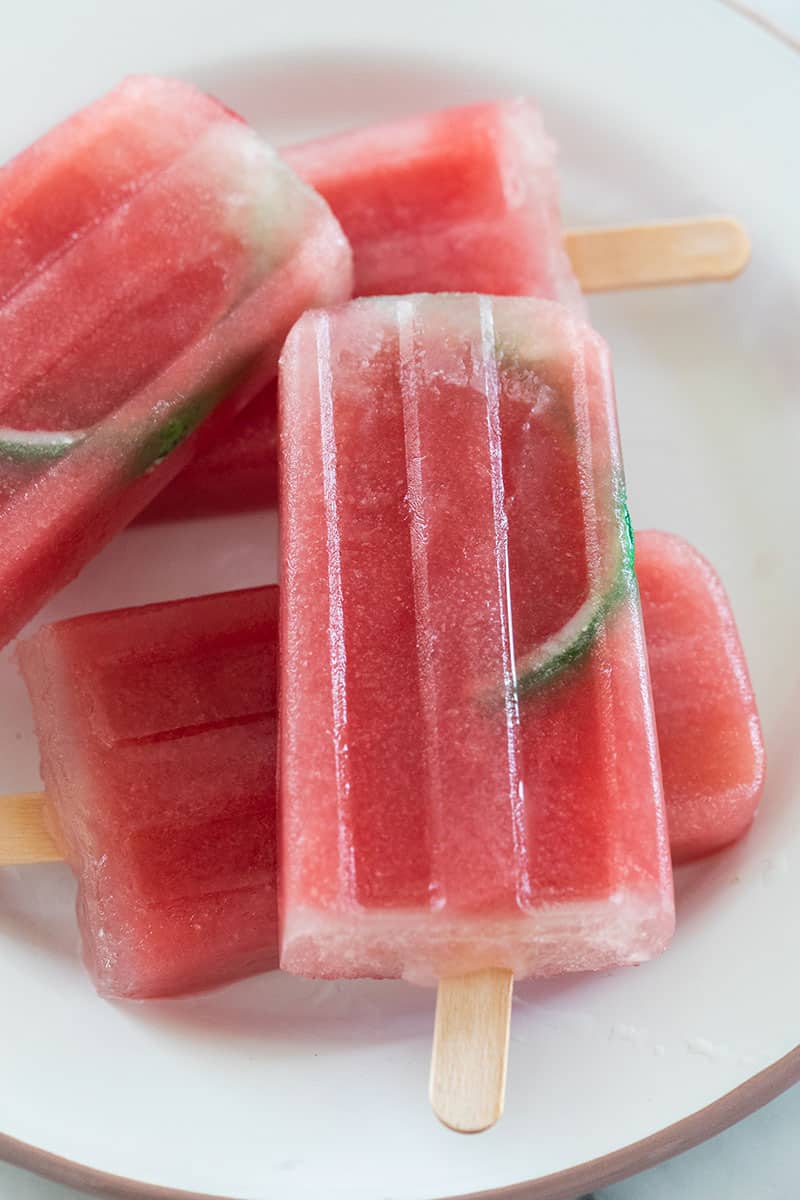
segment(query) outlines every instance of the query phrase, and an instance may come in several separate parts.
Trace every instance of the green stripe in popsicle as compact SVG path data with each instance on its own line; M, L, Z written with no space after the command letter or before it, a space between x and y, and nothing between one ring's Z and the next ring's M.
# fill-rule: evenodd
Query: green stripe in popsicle
M22 430L5 427L0 427L0 458L19 464L42 464L56 460L62 457L86 436L85 431L56 431Z
M520 699L552 682L583 658L592 647L606 620L635 584L633 531L627 506L624 486L621 481L617 484L614 502L619 537L607 586L593 591L569 621L559 631L516 662L517 694Z
M189 396L167 421L148 432L136 449L133 464L134 477L141 475L157 466L198 428L206 417L210 415L221 401L241 383L259 357L248 355L233 372L229 372L221 381Z
M154 468L193 433L218 404L242 379L254 361L249 357L244 364L219 383L192 394L167 420L145 432L141 440L137 440L135 431L130 435L133 445L132 474L135 478ZM0 427L0 466L3 460L22 467L43 467L61 459L85 440L92 430L70 431L29 430Z

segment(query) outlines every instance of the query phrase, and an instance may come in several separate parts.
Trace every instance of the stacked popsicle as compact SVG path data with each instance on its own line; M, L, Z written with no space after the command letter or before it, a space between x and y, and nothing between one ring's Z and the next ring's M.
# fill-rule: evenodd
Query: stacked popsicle
M720 582L693 549L666 535L642 535L638 555L655 697L651 694L607 347L590 328L560 232L554 150L530 101L474 106L290 148L281 162L233 113L179 83L131 80L19 156L0 178L0 209L14 235L0 252L0 337L10 350L0 374L0 529L6 532L0 635L6 638L200 451L153 512L172 515L269 501L280 452L282 529L281 656L277 661L278 591L266 588L80 618L43 629L19 650L37 721L52 835L77 872L85 957L99 991L110 996L152 996L202 988L276 965L314 977L396 976L440 986L440 1005L490 984L510 999L510 979L640 962L667 945L674 918L658 729L674 854L686 859L735 839L751 820L763 781L763 744L741 649ZM586 278L599 279L593 240L572 245ZM277 445L275 390L266 389L285 335ZM434 1089L437 1111L460 1129L458 1110ZM697 643L690 680L673 666ZM276 821L275 761L280 761L281 821ZM651 278L631 254L633 283ZM224 425L252 400L225 438Z
M50 625L19 645L19 661L33 702L48 800L48 823L79 879L79 916L86 963L99 992L110 997L150 997L200 989L277 965L276 824L275 782L278 645L278 589L268 587L84 616ZM717 575L691 546L672 535L646 531L636 535L636 557L673 859L712 852L738 837L752 821L763 784L763 746L746 664L730 607ZM701 673L688 677L674 665L701 649Z
M714 220L619 230L561 234L555 146L546 133L538 108L531 100L514 100L425 114L284 149L283 156L292 168L327 200L353 247L355 296L453 291L508 295L532 295L561 301L578 313L586 311L574 269L586 290L735 274L745 264L747 241L735 222ZM183 517L269 505L277 501L277 390L273 384L239 417L224 437L208 447L150 504L143 516L149 519Z
M534 295L561 301L583 312L582 296L562 241L554 145L546 133L537 107L528 99L444 110L284 149L282 158L329 202L353 249L355 295L464 291L503 295ZM185 516L233 508L257 507L277 499L277 409L275 388L270 388L241 416L227 436L208 449L162 493L146 514L149 518Z
M661 950L672 933L673 907L659 768L607 353L598 336L561 306L533 299L445 295L367 300L302 317L287 340L282 369L283 556L280 773L282 780L282 964L295 973L329 977L396 976L429 983L486 967L507 967L519 978L640 961Z
M0 537L4 550L0 572L0 646L5 642L176 474L200 445L214 441L237 411L274 375L281 343L296 317L310 305L345 299L352 287L350 246L328 208L245 124L223 106L183 84L143 78L130 80L47 135L7 165L0 177L0 219L8 234L0 246L0 421Z
M49 803L48 823L79 878L79 916L86 962L97 989L109 997L160 996L203 988L277 964L275 783L278 643L276 587L254 589L76 618L47 626L19 647L19 658L34 709ZM669 534L643 533L636 537L637 563L673 859L698 854L717 850L744 833L756 810L764 777L763 745L744 655L728 601L716 574L689 544ZM674 670L702 645L702 674Z

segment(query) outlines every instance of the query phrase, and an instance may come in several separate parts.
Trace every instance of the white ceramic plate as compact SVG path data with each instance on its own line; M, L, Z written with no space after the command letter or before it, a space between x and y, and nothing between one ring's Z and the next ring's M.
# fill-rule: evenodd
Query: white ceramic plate
M235 1198L378 1197L419 1200L540 1183L525 1195L569 1195L688 1143L763 1101L799 1074L800 948L800 748L797 737L800 582L797 523L800 236L796 147L800 59L714 0L433 3L272 5L261 0L147 0L115 5L55 0L16 7L0 43L0 152L4 156L132 69L178 74L199 81L281 141L424 108L503 94L535 92L562 147L565 215L574 224L732 210L748 224L754 247L752 266L736 284L613 296L592 302L592 314L614 350L634 522L681 531L716 561L733 597L761 705L770 761L767 794L755 829L742 845L680 877L678 939L662 960L636 970L517 988L506 1115L495 1131L463 1140L437 1126L425 1098L434 995L399 984L313 984L273 974L202 998L138 1006L106 1004L96 999L79 966L69 873L60 867L5 871L0 877L1 1152L38 1169L80 1183L141 1196L126 1180ZM128 532L119 539L42 615L46 618L274 579L275 521L263 515ZM25 695L7 652L0 663L0 790L37 786L36 752Z

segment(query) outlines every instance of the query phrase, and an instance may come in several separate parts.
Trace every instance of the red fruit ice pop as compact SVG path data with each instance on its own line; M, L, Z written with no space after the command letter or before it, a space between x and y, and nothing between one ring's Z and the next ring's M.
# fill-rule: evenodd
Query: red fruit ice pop
M0 646L7 640L176 474L197 449L214 443L222 426L273 377L282 340L298 315L310 305L333 302L351 294L350 248L325 202L298 178L254 132L222 105L180 82L135 77L57 127L3 168L0 179L0 341Z
M517 99L427 113L286 148L281 153L294 170L326 198L353 246L356 295L443 291L472 291L500 295L530 295L565 301L581 312L580 284L587 290L727 277L740 271L747 259L747 239L740 226L726 218L604 230L561 231L555 148L533 100ZM271 386L219 440L184 470L145 512L148 519L172 518L274 505L277 497L276 390Z
M274 785L277 654L276 588L261 588L75 618L46 627L21 647L20 657L34 710L49 801L48 824L57 832L59 850L43 828L40 795L0 800L0 862L34 861L68 855L79 879L79 912L86 964L99 990L111 997L140 997L195 990L277 964L277 926L274 893L275 794ZM753 699L733 617L715 573L698 553L677 537L650 531L636 534L637 561L673 856L686 857L685 812L691 813L692 850L714 851L749 827L763 782L763 751ZM253 841L251 859L243 849L240 833ZM728 758L727 748L738 744L744 751ZM139 804L132 818L128 811L132 794Z
M766 762L761 728L743 649L725 590L714 568L695 548L678 536L650 530L636 535L636 568L640 586L661 759L673 862L683 862L708 854L739 838L751 824L763 791Z

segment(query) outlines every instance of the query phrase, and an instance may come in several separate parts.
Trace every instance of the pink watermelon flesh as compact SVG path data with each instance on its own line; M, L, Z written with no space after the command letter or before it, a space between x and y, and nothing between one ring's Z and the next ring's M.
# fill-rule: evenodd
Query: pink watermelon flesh
M739 838L751 824L763 790L765 775L765 753L760 723L742 646L726 593L715 570L699 552L681 538L662 532L646 531L636 536L636 568L641 594L658 734L673 860L678 863L704 856Z
M281 341L299 313L311 304L344 298L351 287L350 251L327 206L234 115L186 85L143 79L128 83L69 122L52 133L4 169L0 200L10 224L23 230L24 255L16 244L0 246L0 271L7 297L0 311L0 532L4 550L0 576L0 644L7 639L200 449L216 442L222 428L274 373ZM44 202L45 186L58 195L63 177L69 204L57 221ZM73 433L71 448L44 453L43 438ZM80 199L78 181L86 176L86 196Z
M543 296L583 309L582 297L562 243L554 143L548 138L537 106L531 100L521 99L433 112L288 148L282 152L291 166L329 201L354 249L356 295L391 294L430 291L460 291Z
M274 379L247 407L223 434L202 453L197 455L140 514L143 521L194 517L269 507L277 503L278 432L277 427L277 385Z
M5 233L0 269L0 304L69 248L71 243L125 202L184 151L213 123L221 118L218 102L172 80L134 77L124 81L118 88L60 124L0 169L0 223Z
M301 317L285 345L280 386L282 495L281 828L281 966L293 973L324 977L399 976L422 983L492 965L510 967L518 978L640 961L662 950L673 928L670 864L638 596L631 567L611 379L604 343L561 306L533 299L429 296L362 301ZM537 652L581 612L584 624L535 666Z
M538 108L531 100L514 100L435 112L284 149L283 158L327 199L350 241L354 252L355 295L458 291L505 295L529 295L559 300L582 312L581 293L562 244L554 145L545 131ZM268 429L261 430L251 412L239 419L225 439L176 478L147 514L149 518L197 515L228 509L256 507L277 501L277 481L273 403L266 399L261 406ZM256 465L261 454L261 478Z
M276 588L263 588L80 618L43 629L19 650L40 736L43 772L68 854L80 881L80 918L86 962L100 990L108 996L150 996L204 988L277 965L274 791L275 758ZM673 861L717 850L747 829L763 784L763 754L756 711L733 619L715 573L701 556L678 537L649 531L636 534L637 557ZM551 810L548 820L573 824L578 798L564 814ZM580 864L585 877L598 865L591 853ZM131 803L141 806L128 833ZM700 665L695 669L698 637L702 638ZM592 813L584 813L581 822L591 830ZM415 854L412 829L405 852ZM588 719L577 733L591 735Z
M19 661L34 703L45 784L68 857L79 878L78 911L86 964L99 993L111 997L152 997L202 989L276 965L275 776L277 645L277 588L263 588L77 618L45 628L19 648Z

